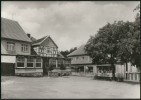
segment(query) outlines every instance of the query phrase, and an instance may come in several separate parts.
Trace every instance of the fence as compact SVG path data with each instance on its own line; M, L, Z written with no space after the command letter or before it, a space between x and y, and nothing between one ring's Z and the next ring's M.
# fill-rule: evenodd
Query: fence
M138 72L131 72L133 73L129 72L131 73L125 73L125 80L130 81L140 82L140 73Z

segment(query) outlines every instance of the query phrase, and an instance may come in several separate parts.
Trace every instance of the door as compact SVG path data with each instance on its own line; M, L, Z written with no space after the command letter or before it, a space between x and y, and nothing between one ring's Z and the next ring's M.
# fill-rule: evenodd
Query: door
M49 59L45 57L43 59L43 75L48 75L48 71L49 61Z
M1 63L1 75L7 75L14 76L15 74L15 64L11 63Z

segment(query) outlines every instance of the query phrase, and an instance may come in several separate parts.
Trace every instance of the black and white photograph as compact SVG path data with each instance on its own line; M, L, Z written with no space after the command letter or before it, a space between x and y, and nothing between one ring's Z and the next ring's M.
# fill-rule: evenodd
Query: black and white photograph
M140 49L140 1L1 1L1 99L140 99L140 66L141 68Z

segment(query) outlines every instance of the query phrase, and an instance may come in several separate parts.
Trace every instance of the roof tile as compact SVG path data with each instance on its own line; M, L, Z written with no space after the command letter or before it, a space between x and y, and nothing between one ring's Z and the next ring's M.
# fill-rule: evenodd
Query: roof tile
M87 55L87 54L84 49L85 45L83 45L85 44L81 45L78 49L67 55L69 57L70 56L83 55Z
M31 42L30 38L28 38L28 37L22 28L17 21L12 20L4 18L1 18L1 24L2 22L1 27L1 36L2 38L6 38L11 39L24 41L29 42Z

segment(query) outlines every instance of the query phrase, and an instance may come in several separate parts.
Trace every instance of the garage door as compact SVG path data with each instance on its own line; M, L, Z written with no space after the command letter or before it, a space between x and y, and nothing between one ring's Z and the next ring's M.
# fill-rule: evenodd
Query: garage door
M13 75L11 76L15 75L15 64L11 63L1 63L1 75Z
M14 56L1 55L1 75L15 75L15 65L16 57Z

